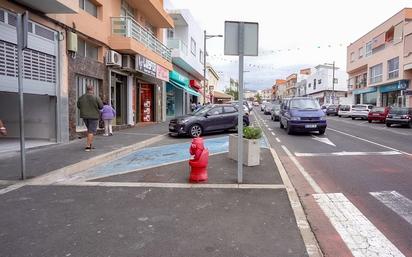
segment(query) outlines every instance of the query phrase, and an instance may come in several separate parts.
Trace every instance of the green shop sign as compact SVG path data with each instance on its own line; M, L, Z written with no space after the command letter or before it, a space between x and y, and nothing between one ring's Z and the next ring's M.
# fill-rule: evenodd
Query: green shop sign
M183 85L189 85L189 79L177 72L173 70L169 72L169 80L170 80Z

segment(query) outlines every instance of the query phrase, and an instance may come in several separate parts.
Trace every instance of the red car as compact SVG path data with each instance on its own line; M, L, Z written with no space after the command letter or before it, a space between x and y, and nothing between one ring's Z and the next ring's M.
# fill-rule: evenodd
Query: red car
M368 115L368 122L370 123L373 121L385 122L386 120L386 116L388 115L390 108L388 107L373 107L370 111Z

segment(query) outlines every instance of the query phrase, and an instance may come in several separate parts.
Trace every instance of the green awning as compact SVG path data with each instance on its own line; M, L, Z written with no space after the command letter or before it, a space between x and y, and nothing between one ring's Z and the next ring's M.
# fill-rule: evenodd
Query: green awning
M174 82L174 81L171 80L167 83L171 83L170 84L176 87L184 90L190 94L195 96L200 97L201 95L201 94L192 89L187 85L183 85L179 83Z

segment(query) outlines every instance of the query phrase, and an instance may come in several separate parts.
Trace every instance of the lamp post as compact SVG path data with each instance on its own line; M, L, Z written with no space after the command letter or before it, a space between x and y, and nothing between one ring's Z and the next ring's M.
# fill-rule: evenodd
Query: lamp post
M204 61L204 75L203 92L203 102L205 105L206 101L206 67L206 59L207 55L206 44L206 40L211 38L218 37L223 37L223 35L208 35L206 32L206 30L204 30Z

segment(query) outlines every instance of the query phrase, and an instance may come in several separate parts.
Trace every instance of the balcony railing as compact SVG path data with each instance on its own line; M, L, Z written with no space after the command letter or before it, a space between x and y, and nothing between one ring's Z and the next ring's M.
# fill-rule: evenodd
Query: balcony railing
M141 43L154 52L160 55L165 59L171 62L171 50L159 41L155 36L142 26L138 23L131 17L111 17L112 31L112 35L119 35L127 37L132 38Z
M183 53L187 56L188 54L188 47L182 40L178 39L174 39L170 38L167 42L167 46L172 49L178 49Z

